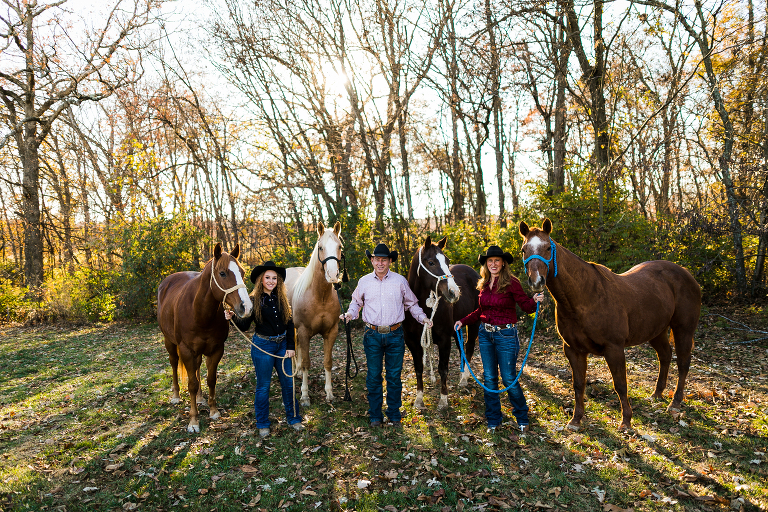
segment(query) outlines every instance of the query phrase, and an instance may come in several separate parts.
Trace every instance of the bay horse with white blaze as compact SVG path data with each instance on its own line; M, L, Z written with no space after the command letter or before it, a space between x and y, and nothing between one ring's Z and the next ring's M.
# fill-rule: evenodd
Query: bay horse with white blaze
M545 218L541 228L528 226L524 221L519 224L519 231L524 240L521 250L530 288L539 293L547 286L556 303L556 325L571 367L575 402L573 416L567 427L578 431L584 414L584 397L588 353L603 356L611 372L615 390L621 402L622 414L621 430L631 428L632 411L627 396L625 348L648 342L658 355L659 371L653 399L661 399L666 386L672 351L668 334L671 328L677 358L678 376L677 386L668 410L679 411L683 400L686 377L689 371L694 335L700 315L701 288L688 270L672 262L660 260L644 262L619 275L602 265L586 262L551 239L552 222Z
M448 405L447 374L451 349L451 340L455 339L458 345L458 339L453 327L455 321L462 318L477 308L479 292L476 288L480 276L473 268L462 264L450 265L450 261L442 251L446 244L446 236L435 245L429 236L413 257L408 274L408 284L418 299L419 305L429 317L432 312L432 307L428 305L431 296L437 301L432 330L433 343L437 345L439 354L438 371L441 381L441 395L437 409L445 409ZM423 384L424 352L421 342L423 327L409 313L404 320L404 333L405 341L412 355L417 381L417 395L414 406L419 409L423 409ZM479 324L468 325L466 348L467 359L471 360L478 336ZM463 387L467 385L469 369L465 368L458 385ZM437 296L446 300L437 300Z
M337 221L333 228L326 228L320 221L317 227L318 240L313 249L309 264L305 267L293 267L286 269L286 284L296 330L296 347L297 359L296 370L302 375L301 398L301 405L309 407L308 376L310 364L310 339L316 334L322 334L324 341L325 392L327 401L333 401L331 370L332 366L332 350L338 334L338 322L341 309L334 284L342 281L342 275L340 263L343 258L342 245L339 235L341 226Z
M202 272L177 272L163 279L158 288L157 319L164 338L172 370L172 403L180 402L179 370L183 381L186 375L191 402L187 432L200 432L197 404L205 405L200 384L200 369L202 357L206 356L207 382L209 389L209 417L214 420L220 417L216 401L217 366L223 356L224 344L229 332L229 322L225 319L223 304L228 303L240 318L250 315L253 305L248 295L244 282L244 271L237 259L240 251L239 243L230 254L222 251L221 244L216 244L213 257L205 266Z

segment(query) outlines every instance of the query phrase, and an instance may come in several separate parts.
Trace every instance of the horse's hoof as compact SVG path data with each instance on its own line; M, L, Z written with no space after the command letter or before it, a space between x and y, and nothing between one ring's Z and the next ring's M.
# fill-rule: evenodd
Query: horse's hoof
M170 400L171 405L172 404L176 404L180 403L180 398L174 397L173 396Z
M458 386L461 388L466 388L468 384L468 382L462 377L463 378L459 381Z
M651 401L658 401L663 400L663 396L660 394L654 393L654 394L650 396Z
M207 407L208 405L208 401L204 399L198 399L195 403L199 406L203 406Z
M425 408L424 404L422 400L416 400L414 403L414 408L420 410L424 410Z
M200 431L200 429L199 424L194 424L194 425L190 423L187 428L187 431L190 433L199 433Z
M622 422L618 429L621 432L626 432L630 430L631 430L631 424Z
M437 408L438 410L442 410L447 409L449 405L447 395L441 395L441 397L438 403Z
M211 413L209 416L210 419L219 419L221 416L220 412L218 410L214 413Z
M572 431L577 432L580 430L580 427L581 426L570 423L569 422L566 426L566 428Z
M326 396L326 401L329 402L333 402L335 400L335 396L332 394L330 394Z
M309 407L310 405L310 399L308 398L302 398L300 401L300 405L303 407Z
M681 409L679 405L675 406L674 404L670 404L667 408L667 412L671 414L679 414L681 413Z

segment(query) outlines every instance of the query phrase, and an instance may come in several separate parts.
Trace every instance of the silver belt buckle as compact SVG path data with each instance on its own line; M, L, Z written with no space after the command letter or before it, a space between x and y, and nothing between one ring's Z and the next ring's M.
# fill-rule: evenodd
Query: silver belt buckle
M391 332L391 326L377 326L377 332L381 334L385 334Z
M484 328L486 331L487 332L494 332L494 326L488 323L484 323Z

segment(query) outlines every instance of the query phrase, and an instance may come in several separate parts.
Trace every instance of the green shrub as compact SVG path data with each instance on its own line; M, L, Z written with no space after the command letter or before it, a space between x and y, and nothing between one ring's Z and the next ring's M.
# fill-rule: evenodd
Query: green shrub
M199 258L201 246L209 241L207 235L201 230L182 217L159 217L125 225L119 235L118 244L123 256L121 272L119 279L120 299L119 305L120 313L126 316L151 316L155 312L157 288L163 278L177 271L199 271Z

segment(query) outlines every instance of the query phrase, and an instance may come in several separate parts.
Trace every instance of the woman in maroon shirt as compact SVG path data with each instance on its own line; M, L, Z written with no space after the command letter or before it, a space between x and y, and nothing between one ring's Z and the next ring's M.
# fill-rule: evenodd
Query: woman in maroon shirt
M516 327L517 318L515 305L519 304L523 311L530 313L536 311L536 303L544 300L543 292L529 298L523 290L520 281L510 273L509 265L513 260L513 255L492 244L485 253L479 255L478 260L481 265L480 276L477 287L479 291L479 307L467 316L456 322L454 327L457 331L463 326L480 321L479 349L483 363L484 385L490 389L498 390L498 378L500 373L505 388L514 381L517 371L516 367L519 349L519 342ZM528 407L521 387L518 382L507 391L520 430L524 433L529 429ZM503 422L499 394L485 391L485 414L489 429L492 431Z

